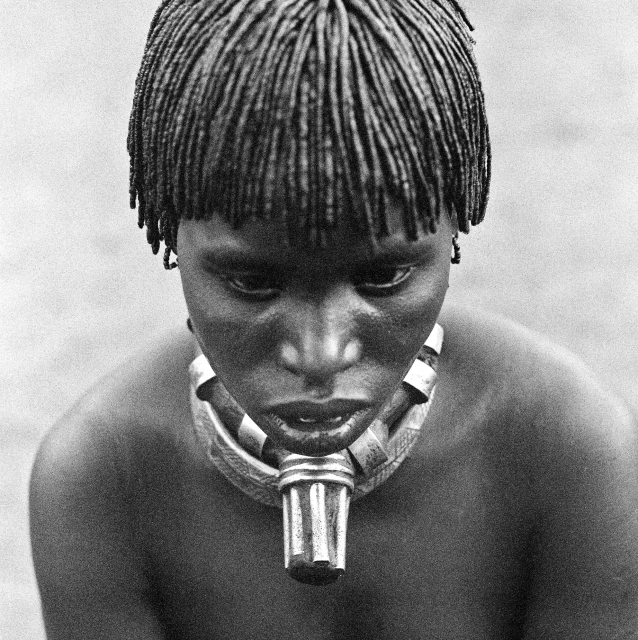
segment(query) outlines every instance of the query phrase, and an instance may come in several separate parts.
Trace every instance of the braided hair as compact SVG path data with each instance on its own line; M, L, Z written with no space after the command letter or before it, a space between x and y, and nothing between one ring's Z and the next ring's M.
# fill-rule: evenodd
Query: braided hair
M289 238L300 231L315 245L324 246L329 232L345 215L373 239L389 233L388 204L399 202L407 235L415 240L420 232L435 233L442 211L455 216L463 233L484 218L490 179L490 144L482 89L472 49L471 26L456 0L164 0L153 18L137 80L128 138L131 208L138 207L140 229L145 226L154 253L165 243L164 266L171 269L170 254L175 253L180 219L208 219L215 211L236 228L249 219L273 219L286 226Z

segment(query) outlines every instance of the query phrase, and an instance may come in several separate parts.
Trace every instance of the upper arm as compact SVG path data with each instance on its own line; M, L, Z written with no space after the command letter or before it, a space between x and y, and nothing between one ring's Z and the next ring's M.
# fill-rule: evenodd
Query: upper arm
M115 448L106 428L90 418L78 416L67 419L50 433L42 444L36 458L31 478L30 513L33 558L41 597L48 640L95 639L159 640L163 635L152 605L151 589L146 577L143 555L137 549L126 484L123 479Z
M559 372L551 379L543 412L538 418L538 453L536 490L538 513L537 532L531 582L531 600L528 612L526 638L570 638L589 639L638 638L638 446L635 421L622 404L600 388L580 366L571 366L568 372Z

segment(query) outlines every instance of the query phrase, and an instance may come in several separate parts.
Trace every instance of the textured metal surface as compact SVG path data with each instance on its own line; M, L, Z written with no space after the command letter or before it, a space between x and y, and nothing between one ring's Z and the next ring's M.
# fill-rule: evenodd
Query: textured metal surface
M416 359L402 382L407 384L420 393L423 402L427 401L436 383L437 377L436 371L427 364L418 359Z
M346 451L323 457L313 457L291 454L282 460L279 486L283 500L284 556L285 568L294 579L308 584L330 584L343 575L345 568L347 525L349 505L353 486L354 467Z
M326 485L322 482L317 482L310 485L309 495L310 501L310 526L312 537L312 561L315 563L326 562L330 562L329 541L329 531L326 504Z
M202 385L216 377L216 375L205 355L200 353L192 362L189 366L189 375L191 383L191 386L198 390Z
M240 424L237 435L240 445L257 458L261 458L264 445L267 439L266 435L256 423L252 420L248 414L245 414Z
M259 502L272 506L281 506L281 500L277 486L279 471L262 462L243 449L228 432L208 402L200 400L191 386L191 404L196 435L205 448L210 459L218 470L233 484L239 489Z
M227 431L208 402L199 400L192 389L191 402L196 434L216 467L231 483L251 497L267 505L282 506L278 490L279 471L257 459L241 447ZM389 440L387 449L388 459L374 469L371 476L356 475L353 500L358 499L382 484L399 467L417 441L421 427L425 421L434 396L434 389L428 402L414 406L406 412L394 434Z
M357 440L348 447L348 450L360 466L365 476L368 475L378 466L388 460L388 455L386 450L371 428L368 428Z
M200 400L192 389L191 402L196 434L214 465L235 486L256 500L268 505L281 506L281 500L278 490L279 471L262 462L243 449L226 430L209 403ZM434 397L434 388L428 402L414 406L408 410L388 443L387 451L388 459L375 468L370 476L356 475L355 480L355 487L352 499L357 500L379 486L396 471L417 441L421 427L425 421Z
M337 528L346 532L348 519L351 494L346 487L341 487L340 492L339 505L337 515ZM344 571L345 571L346 565L346 547L345 544L341 546L337 546L336 553L336 567Z
M345 486L351 491L354 487L354 469L343 453L337 453L321 457L302 456L295 454L290 454L282 461L279 471L279 491L283 491L290 484L322 482L329 482Z
M368 477L358 476L352 499L357 500L378 487L390 477L398 468L408 455L418 440L420 430L426 419L434 396L434 389L428 402L414 406L407 411L395 433L391 438L388 444L388 460L374 469L373 475Z
M444 337L444 331L441 325L437 323L434 327L424 344L426 346L430 348L434 351L440 356Z
M286 465L294 460L297 474L302 469L301 462L305 457L291 454L282 465L282 472L264 463L241 446L227 430L209 403L198 398L195 387L191 386L191 404L196 434L214 465L235 486L256 500L268 505L281 507L280 482L286 472ZM422 426L426 419L433 399L436 379L434 374L428 401L411 407L400 421L386 448L387 459L374 467L367 465L368 475L357 474L352 499L356 500L380 485L395 472L416 443ZM320 459L326 476L324 480L334 482L340 477L341 470L331 469L330 460L341 455L335 454ZM195 369L191 364L191 379L198 382L202 356L198 356L193 364L200 363ZM444 329L437 324L430 337L436 333L435 342L441 347ZM369 440L370 433L364 432L362 449L366 447L365 440ZM312 461L316 468L317 458L305 458Z

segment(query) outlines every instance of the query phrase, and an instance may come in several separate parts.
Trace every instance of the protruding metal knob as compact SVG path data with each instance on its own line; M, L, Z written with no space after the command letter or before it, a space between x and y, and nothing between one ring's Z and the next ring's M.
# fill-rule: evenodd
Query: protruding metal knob
M354 470L346 455L339 453L321 457L312 457L290 454L280 464L279 487L283 504L284 546L285 566L290 576L303 583L323 585L336 581L345 571L346 532L349 506L354 484Z

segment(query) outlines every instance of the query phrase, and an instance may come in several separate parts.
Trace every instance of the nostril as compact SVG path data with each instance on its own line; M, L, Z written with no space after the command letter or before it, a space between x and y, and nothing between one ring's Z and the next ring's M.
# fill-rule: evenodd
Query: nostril
M329 340L320 345L307 340L302 349L298 349L295 345L288 341L282 341L280 348L280 361L282 366L293 373L310 378L325 378L336 374L350 367L361 359L362 345L359 340L354 339L347 342L344 346L340 346L337 341Z

